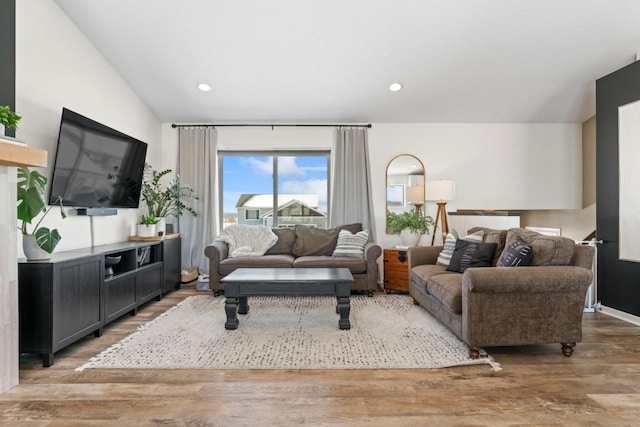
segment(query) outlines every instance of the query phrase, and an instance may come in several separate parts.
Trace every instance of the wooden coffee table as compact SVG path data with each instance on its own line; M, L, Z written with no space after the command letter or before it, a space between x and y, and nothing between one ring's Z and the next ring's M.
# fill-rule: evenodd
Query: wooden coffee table
M249 309L248 297L253 296L318 296L335 295L337 299L336 311L339 315L338 329L350 329L350 297L351 287L354 280L348 268L239 268L221 280L224 286L226 319L225 328L229 330L237 329L239 323L237 314L247 314Z

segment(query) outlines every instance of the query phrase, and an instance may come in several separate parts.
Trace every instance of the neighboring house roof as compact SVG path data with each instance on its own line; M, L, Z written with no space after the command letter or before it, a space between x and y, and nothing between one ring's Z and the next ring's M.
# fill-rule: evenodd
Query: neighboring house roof
M273 207L273 194L242 194L239 198L236 204L236 208L268 209ZM278 194L278 206L281 207L293 200L297 200L309 207L318 209L318 196L311 194Z
M325 217L327 215L313 208L298 200L292 200L278 207L278 217L292 217L296 216L313 217ZM261 218L269 217L273 216L273 209L272 209L262 215Z

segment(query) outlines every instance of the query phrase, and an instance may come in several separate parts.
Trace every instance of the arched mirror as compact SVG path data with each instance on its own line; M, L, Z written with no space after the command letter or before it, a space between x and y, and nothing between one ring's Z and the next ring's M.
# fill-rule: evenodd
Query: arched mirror
M425 200L425 170L421 161L413 155L403 154L395 157L388 163L386 174L386 213L390 212L399 213L411 210L421 210ZM387 234L392 234L388 229Z

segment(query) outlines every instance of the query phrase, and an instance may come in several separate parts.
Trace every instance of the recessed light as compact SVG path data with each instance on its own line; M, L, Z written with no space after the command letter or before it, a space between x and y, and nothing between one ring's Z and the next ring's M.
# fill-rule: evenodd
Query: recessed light
M198 83L198 88L200 91L207 92L211 90L211 86L205 83L200 83L199 85Z
M393 92L397 92L398 91L402 88L402 84L398 82L394 82L389 86L389 90Z

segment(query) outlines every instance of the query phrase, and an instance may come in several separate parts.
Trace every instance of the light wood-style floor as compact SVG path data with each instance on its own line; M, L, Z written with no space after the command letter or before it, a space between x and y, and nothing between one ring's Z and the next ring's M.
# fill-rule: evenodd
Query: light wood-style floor
M639 426L640 420L640 327L597 313L585 313L584 338L570 359L562 355L558 344L511 348L493 348L487 349L504 368L496 373L487 365L427 370L102 370L90 369L79 373L74 370L88 359L134 331L137 326L153 318L187 296L198 293L192 287L167 294L160 302L153 301L142 308L136 317L127 316L107 326L101 338L90 336L56 354L55 365L43 369L40 360L29 355L21 358L20 385L0 396L0 426L171 425L196 426L328 425L381 426Z

